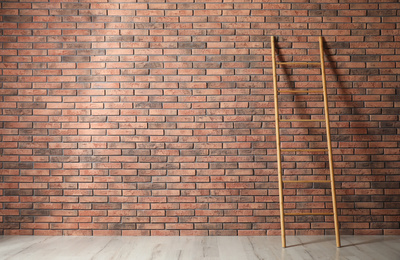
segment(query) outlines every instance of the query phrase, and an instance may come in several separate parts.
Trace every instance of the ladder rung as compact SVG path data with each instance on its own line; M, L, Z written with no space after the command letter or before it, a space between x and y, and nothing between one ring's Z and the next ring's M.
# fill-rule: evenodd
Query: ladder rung
M325 152L329 150L327 149L311 149L313 148L306 149L300 148L302 149L281 149L282 152L299 152L297 151L302 152Z
M281 122L325 122L325 120L323 119L280 119Z
M330 180L284 180L283 183L330 183Z
M326 213L305 213L301 212L303 213L284 213L285 216L299 216L314 215L331 215L335 214L333 212L331 213L332 212Z
M281 65L285 64L292 65L290 64L297 65L319 65L322 63L318 62L276 62L276 64L283 64Z
M278 90L279 93L323 93L323 90Z

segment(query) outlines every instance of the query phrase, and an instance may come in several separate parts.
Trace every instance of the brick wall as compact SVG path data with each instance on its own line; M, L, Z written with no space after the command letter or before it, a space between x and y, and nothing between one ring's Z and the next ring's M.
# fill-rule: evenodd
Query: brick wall
M84 1L63 3L40 1L2 1L0 13L0 124L1 128L0 197L0 234L38 235L279 235L279 222L270 47L270 35L278 36L278 48L283 60L318 60L317 36L323 35L325 42L338 203L342 234L399 234L400 206L400 87L400 5L397 0L357 1L334 0L316 1L184 0L180 2L162 1ZM329 189L324 185L287 186L285 201L289 209L322 211L331 208ZM287 178L326 178L326 156L319 154L287 155L282 158ZM294 124L281 132L285 147L323 147L325 138L319 122L307 125ZM322 115L321 95L282 95L282 113L307 118L309 113ZM320 87L319 68L280 68L280 88ZM333 234L331 217L301 217L287 218L288 234Z

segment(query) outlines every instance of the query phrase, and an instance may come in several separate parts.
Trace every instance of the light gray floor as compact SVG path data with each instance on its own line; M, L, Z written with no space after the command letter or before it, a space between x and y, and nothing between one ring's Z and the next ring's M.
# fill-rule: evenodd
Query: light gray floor
M49 259L53 260L64 259L68 260L83 259L119 259L156 260L160 259L167 260L179 260L183 259L194 260L200 259L215 260L224 259L228 260L293 259L319 259L348 259L353 260L358 259L367 260L371 259L384 260L400 260L400 236L342 236L342 248L336 249L334 236L287 236L287 249L281 249L281 241L279 236L261 237L137 237L68 237L24 236L0 236L0 259L34 260L38 259L42 260Z

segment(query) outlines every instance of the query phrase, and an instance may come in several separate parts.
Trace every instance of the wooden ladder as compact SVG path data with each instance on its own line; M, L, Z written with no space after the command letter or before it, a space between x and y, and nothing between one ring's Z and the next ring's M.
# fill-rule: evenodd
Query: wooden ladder
M281 229L282 247L286 248L285 225L285 216L319 215L333 215L337 247L340 247L340 239L338 219L336 200L336 196L333 165L332 148L330 133L330 126L328 106L326 80L324 56L323 43L322 37L319 37L319 44L320 62L277 62L276 59L275 38L271 35L271 50L273 75L274 97L275 119L276 136L277 158L279 193L280 215ZM333 212L326 213L314 212L306 213L302 212L298 213L286 213L284 209L284 204L283 187L284 183L325 183L323 182L330 183L331 189ZM329 160L329 172L330 180L283 180L281 152L283 152L311 152L327 152ZM280 128L280 122L325 122L326 127L327 149L281 149ZM304 93L302 94L314 93L323 95L324 111L324 115L325 119L282 119L279 114L278 97L281 93L291 94ZM320 65L321 69L322 83L322 89L294 89L288 90L286 89L278 90L277 81L277 65Z

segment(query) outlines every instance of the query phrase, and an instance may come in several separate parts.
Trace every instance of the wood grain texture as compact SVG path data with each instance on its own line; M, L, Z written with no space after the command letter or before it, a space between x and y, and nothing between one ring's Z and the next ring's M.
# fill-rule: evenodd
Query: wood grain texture
M0 259L16 260L27 259L32 260L39 259L44 260L49 259L53 260L64 259L94 259L98 260L105 259L170 260L257 260L275 259L294 260L326 259L355 260L359 259L366 260L372 259L391 260L400 260L400 236L342 236L342 248L336 249L335 236L287 236L287 248L282 249L279 236L260 237L214 236L203 237L199 236L177 237L139 237L117 237L113 236L103 237L17 236L1 236L0 241Z

